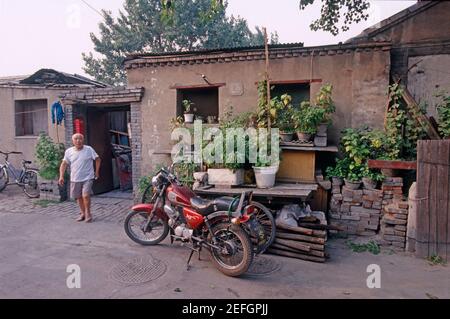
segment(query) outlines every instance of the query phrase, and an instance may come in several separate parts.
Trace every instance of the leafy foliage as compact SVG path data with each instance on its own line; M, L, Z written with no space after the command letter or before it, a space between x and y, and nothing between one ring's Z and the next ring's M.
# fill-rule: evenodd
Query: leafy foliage
M325 109L313 106L308 102L303 101L301 104L299 109L294 111L293 119L295 124L296 131L299 132L309 134L316 134L318 125L324 120L325 113Z
M54 180L58 178L59 174L59 168L64 157L65 149L64 144L57 144L48 136L42 133L39 138L38 142L36 146L35 153L38 163L40 167L39 175L43 178L49 180Z
M445 138L450 138L450 96L447 92L443 92L436 95L436 97L441 98L440 102L436 107L438 114L439 119L438 128L441 135Z
M126 84L126 77L122 65L126 57L132 53L157 53L226 47L234 47L256 45L262 45L264 41L264 35L258 27L255 33L251 32L245 19L226 16L227 2L217 6L216 1L208 0L182 0L170 1L142 0L125 0L124 9L119 11L119 16L114 19L112 12L103 10L104 21L99 25L100 35L90 34L96 55L92 53L83 54L85 72L100 81L110 84ZM277 43L279 39L276 34L272 36L272 42Z
M361 244L352 242L353 241L348 241L347 244L350 249L354 252L359 252L357 253L364 252L369 252L377 256L380 252L380 248L378 244L374 241L370 241L366 243Z
M402 99L403 87L398 84L389 85L390 106L387 115L385 131L386 131L388 145L390 146L385 156L386 159L415 159L417 154L417 140L424 138L426 134L425 128L417 121L417 119L422 111L407 106Z
M310 28L315 31L322 30L330 33L336 36L340 31L348 31L351 24L360 22L368 19L368 9L370 8L370 4L368 0L321 0L322 4L321 13L321 17L311 23ZM300 5L299 3L300 10L305 10L304 9L318 0L300 0ZM339 31L339 25L342 25Z

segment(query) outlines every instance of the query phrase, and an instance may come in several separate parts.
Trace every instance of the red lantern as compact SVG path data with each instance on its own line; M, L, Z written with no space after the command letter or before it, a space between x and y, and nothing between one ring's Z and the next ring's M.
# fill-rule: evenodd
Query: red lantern
M74 121L74 134L80 134L85 135L85 126L84 119L82 118L76 118Z

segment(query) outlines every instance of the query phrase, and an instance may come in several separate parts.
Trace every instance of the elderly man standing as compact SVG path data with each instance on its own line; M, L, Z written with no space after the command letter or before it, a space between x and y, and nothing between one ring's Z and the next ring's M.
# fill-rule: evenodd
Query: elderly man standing
M84 144L84 136L80 134L76 134L71 138L74 146L66 150L64 158L60 167L60 175L59 184L64 186L64 173L69 165L71 169L71 175L70 179L71 183L70 190L72 199L77 200L81 211L81 215L76 221L80 222L84 221L88 222L92 222L91 207L91 200L93 181L99 178L99 173L101 162L100 158L93 148ZM95 173L94 168L93 161L95 161Z

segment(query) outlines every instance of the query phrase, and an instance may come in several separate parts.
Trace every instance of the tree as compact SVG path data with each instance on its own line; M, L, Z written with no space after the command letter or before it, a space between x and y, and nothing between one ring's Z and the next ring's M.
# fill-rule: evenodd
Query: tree
M216 6L209 0L186 0L166 1L144 0L125 0L124 11L120 10L117 18L113 17L111 12L103 10L104 21L99 25L100 31L99 38L91 32L91 38L94 44L94 49L99 57L95 56L92 52L83 55L85 72L99 81L114 85L126 83L126 76L122 66L126 56L132 53L160 53L176 51L186 51L202 49L210 49L222 47L232 47L262 45L264 41L263 33L257 28L256 33L251 32L245 19L226 16L227 1ZM272 37L272 42L277 43L278 39L276 32Z
M357 23L363 20L367 20L369 16L367 12L370 7L370 4L368 0L321 0L322 4L321 13L321 17L311 23L310 28L315 31L321 30L329 32L334 35L339 34L339 29L338 25L343 23L340 30L345 31L349 30L349 26L354 23ZM300 0L300 5L299 3L300 10L304 10L308 6L313 4L316 0Z

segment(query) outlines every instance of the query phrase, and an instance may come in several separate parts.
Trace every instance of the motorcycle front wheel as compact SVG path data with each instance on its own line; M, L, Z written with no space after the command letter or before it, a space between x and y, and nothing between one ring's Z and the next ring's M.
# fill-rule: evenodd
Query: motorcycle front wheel
M169 232L169 226L166 221L161 219L155 215L151 221L149 225L148 222L149 214L142 212L132 211L125 220L124 225L125 231L128 236L135 242L145 246L150 246L158 244L166 238ZM146 228L147 224L149 226Z
M253 260L253 252L251 240L245 231L241 227L227 223L222 223L212 227L212 232L214 235L214 240L211 234L208 238L209 243L218 247L216 248L211 248L212 261L215 267L224 274L228 276L235 277L242 275L248 270Z

